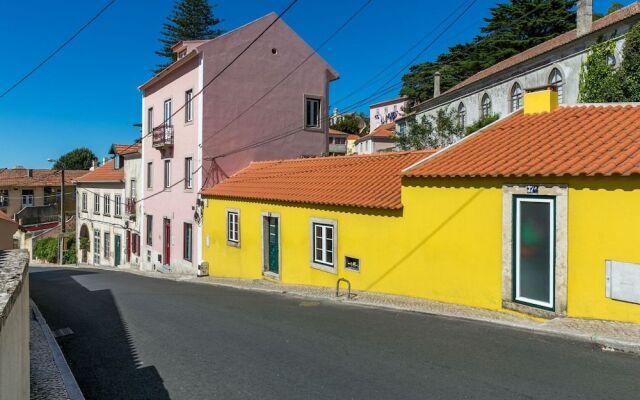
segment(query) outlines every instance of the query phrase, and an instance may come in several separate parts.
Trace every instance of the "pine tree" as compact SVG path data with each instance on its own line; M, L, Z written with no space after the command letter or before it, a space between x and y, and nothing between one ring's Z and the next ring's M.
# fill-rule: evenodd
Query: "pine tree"
M181 40L196 40L211 39L216 37L223 33L223 30L213 28L223 20L214 17L213 8L207 0L178 0L174 6L172 13L168 18L168 22L164 23L159 41L162 43L162 48L155 53L164 58L164 63L157 65L156 73L160 71L175 61L175 54L170 48Z

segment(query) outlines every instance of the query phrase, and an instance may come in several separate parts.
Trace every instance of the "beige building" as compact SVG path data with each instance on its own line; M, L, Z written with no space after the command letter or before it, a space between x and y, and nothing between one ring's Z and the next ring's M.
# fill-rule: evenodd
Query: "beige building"
M18 230L18 224L7 216L7 215L0 210L0 250L7 250L13 248L13 234Z

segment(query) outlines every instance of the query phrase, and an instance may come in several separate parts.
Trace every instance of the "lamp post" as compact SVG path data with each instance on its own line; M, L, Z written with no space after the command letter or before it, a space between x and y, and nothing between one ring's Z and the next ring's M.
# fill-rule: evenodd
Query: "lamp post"
M60 164L61 177L60 190L60 231L58 245L59 246L58 253L58 260L60 265L64 265L63 255L64 257L64 238L66 230L65 212L64 208L65 186L65 172L64 168L62 164ZM50 158L47 161L51 163L55 163L59 161L54 159Z

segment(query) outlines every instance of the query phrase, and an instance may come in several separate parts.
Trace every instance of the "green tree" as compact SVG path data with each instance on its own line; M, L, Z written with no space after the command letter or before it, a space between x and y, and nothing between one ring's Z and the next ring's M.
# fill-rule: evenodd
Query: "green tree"
M403 86L399 94L408 96L411 100L420 102L430 99L433 94L433 74L439 70L441 74L441 91L445 91L472 75L501 61L569 30L575 28L575 0L512 0L511 2L498 4L491 8L489 17L485 19L485 26L481 28L481 32L470 42L453 46L446 52L437 56L436 60L412 66L409 72L402 77Z
M640 23L636 23L625 35L625 40L622 52L622 59L618 73L618 79L620 83L620 89L622 96L620 101L633 102L640 102Z
M609 61L614 55L615 47L615 41L608 41L594 44L581 67L579 83L579 102L586 103L596 103L620 101L622 96L621 87L616 71Z
M395 136L394 139L397 143L397 147L403 150L415 150L444 147L450 145L463 136L463 132L457 121L457 113L453 110L439 109L435 115L424 116L418 119L414 118L409 121L405 133Z
M214 7L209 4L208 0L178 0L175 4L171 14L168 18L167 22L163 24L163 29L159 40L162 44L162 48L155 53L164 59L163 63L157 65L156 73L162 70L175 61L176 57L171 47L177 43L184 40L198 40L211 39L216 37L223 33L223 30L213 28L223 21L215 17L213 11Z
M85 147L81 147L73 150L59 157L52 169L58 170L63 169L86 170L90 169L93 163L97 158L95 154L89 149Z
M44 260L50 263L56 263L58 259L58 238L54 237L51 237L39 240L35 244L33 251L34 255L37 259Z
M480 119L471 125L465 128L465 132L467 136L468 135L494 122L498 120L499 118L499 114L493 114L495 115L491 115L480 118Z
M340 121L330 126L332 130L333 129L347 133L354 134L359 134L362 127L363 122L358 116L351 114L346 114L342 116Z

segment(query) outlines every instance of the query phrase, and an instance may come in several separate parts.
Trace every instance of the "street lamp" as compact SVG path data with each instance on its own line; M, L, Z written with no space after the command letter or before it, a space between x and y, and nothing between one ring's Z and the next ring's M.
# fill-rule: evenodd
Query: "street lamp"
M66 225L64 205L65 189L65 171L61 162L59 166L61 172L60 195L60 230L58 246L59 246L58 252L58 256L59 264L62 265L64 264L63 255L64 257L64 238L66 230ZM59 161L48 157L47 161L51 163L56 163Z

